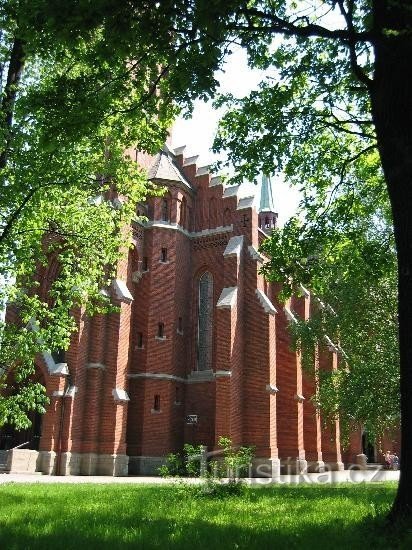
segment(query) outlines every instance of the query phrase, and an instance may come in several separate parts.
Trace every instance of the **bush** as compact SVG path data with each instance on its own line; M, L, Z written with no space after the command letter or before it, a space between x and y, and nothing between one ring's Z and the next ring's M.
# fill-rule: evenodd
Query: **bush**
M235 480L247 476L252 460L254 456L255 448L251 447L242 446L237 449L233 447L231 439L227 437L220 437L218 441L218 446L222 448L223 462L219 469L219 464L215 469L217 470L219 477L226 477L230 480Z
M203 450L203 446L201 445L196 446L189 444L185 444L182 451L179 453L170 453L166 458L166 464L158 468L158 473L163 477L200 477L201 469L201 457Z

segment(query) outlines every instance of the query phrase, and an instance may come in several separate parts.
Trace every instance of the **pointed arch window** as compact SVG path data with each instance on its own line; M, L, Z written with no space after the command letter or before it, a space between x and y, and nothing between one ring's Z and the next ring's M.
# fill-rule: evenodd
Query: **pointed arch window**
M197 369L200 371L212 369L213 339L213 278L210 272L206 272L199 279L198 321L197 352Z

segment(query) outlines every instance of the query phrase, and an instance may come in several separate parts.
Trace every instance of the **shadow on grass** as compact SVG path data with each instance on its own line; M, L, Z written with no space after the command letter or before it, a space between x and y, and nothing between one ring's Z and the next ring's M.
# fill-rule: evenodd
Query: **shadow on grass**
M206 549L211 550L239 548L253 550L301 548L299 549L338 549L353 550L369 548L391 550L412 548L411 532L402 541L397 533L389 533L385 528L384 513L348 524L342 514L335 518L330 514L317 524L311 517L298 517L300 506L311 506L317 492L318 507L337 494L334 487L320 488L315 491L295 491L291 488L271 490L252 490L243 503L248 512L242 515L242 500L236 499L218 501L205 498L193 501L182 493L173 493L162 487L151 491L120 489L110 491L98 488L93 491L83 489L71 492L78 500L70 499L70 490L59 489L55 493L45 490L33 490L23 499L20 491L1 491L0 498L4 516L0 518L0 549L92 549L141 548L149 550L158 548L186 550ZM354 506L367 502L369 490L359 491L357 503L351 491L338 491L352 500ZM272 514L270 503L281 499L283 507ZM293 500L298 503L299 508L293 507ZM375 487L374 501L377 506L376 492ZM13 515L7 514L8 508Z

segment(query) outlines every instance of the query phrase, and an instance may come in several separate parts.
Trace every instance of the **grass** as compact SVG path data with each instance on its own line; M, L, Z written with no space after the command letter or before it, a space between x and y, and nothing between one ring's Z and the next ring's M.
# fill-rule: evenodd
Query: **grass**
M97 549L133 548L154 549L260 549L320 549L371 550L412 548L412 531L405 531L402 538L385 528L384 518L394 497L396 483L368 485L304 486L283 486L247 489L244 496L218 500L208 497L194 498L186 488L167 486L120 485L8 484L0 486L0 548L7 550L16 549Z

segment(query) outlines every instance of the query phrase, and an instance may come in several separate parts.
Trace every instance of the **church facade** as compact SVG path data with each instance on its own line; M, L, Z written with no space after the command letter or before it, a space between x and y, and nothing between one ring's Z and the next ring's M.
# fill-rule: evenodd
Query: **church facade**
M354 462L355 455L362 452L360 435L355 437L347 454L342 458L338 421L325 425L310 398L315 392L315 382L302 372L299 355L291 350L288 327L299 316L308 318L312 306L310 293L305 289L285 306L277 301L278 285L265 281L259 271L264 259L258 251L259 245L277 223L270 181L263 176L259 192L246 192L242 186L225 187L219 177L212 177L207 167L197 167L195 157L185 158L184 147L171 152L166 146L150 163L149 178L168 189L164 196L151 198L138 210L148 221L135 223L133 230L133 247L118 269L110 290L111 299L119 311L90 318L80 312L77 319L79 328L64 359L47 354L38 359L37 367L50 399L50 405L38 425L36 448L32 450L36 470L49 474L118 475L155 473L169 452L179 451L185 443L201 444L214 451L220 436L230 437L234 445L253 445L256 451L252 475L276 477L279 473L322 470L325 464L332 470L344 469L343 459ZM337 369L338 349L330 342L320 348L317 369Z

